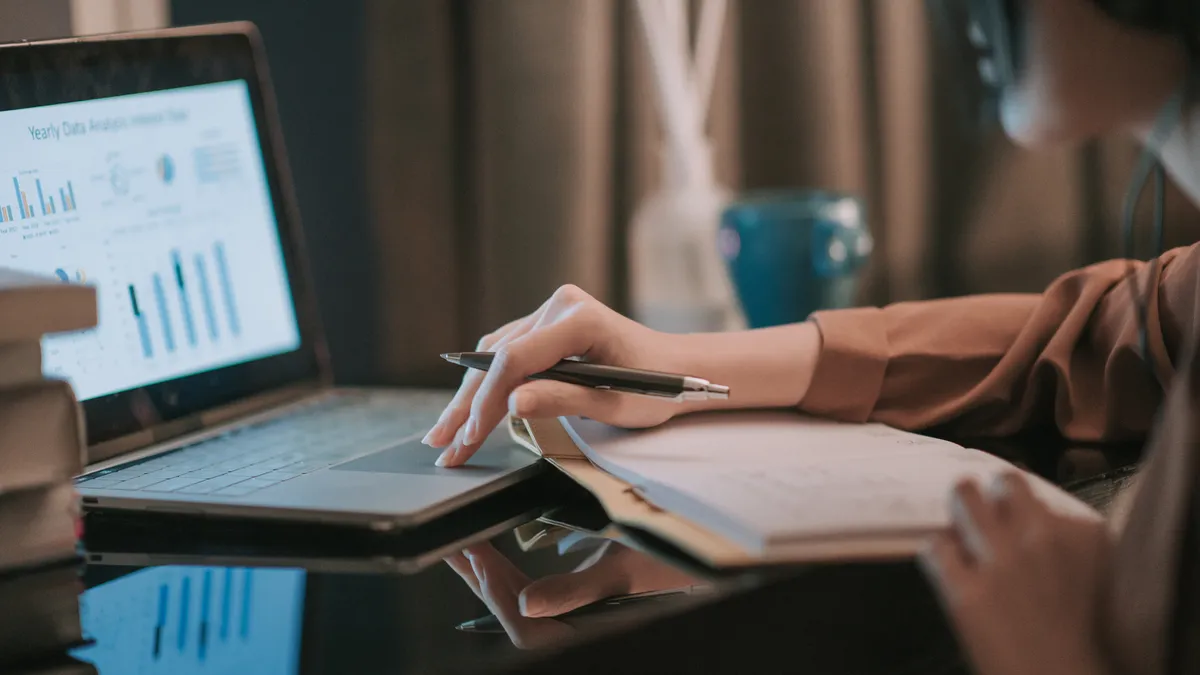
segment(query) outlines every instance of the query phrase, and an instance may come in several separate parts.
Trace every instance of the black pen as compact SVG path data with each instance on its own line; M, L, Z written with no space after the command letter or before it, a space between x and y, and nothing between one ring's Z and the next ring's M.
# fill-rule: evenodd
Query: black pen
M644 370L602 365L567 359L544 371L531 375L528 379L545 379L604 390L649 396L677 401L722 400L729 398L729 388L698 377ZM495 354L488 352L442 353L442 358L457 365L485 371L490 368Z
M587 617L606 613L616 608L636 603L650 601L660 601L681 596L697 595L706 591L708 587L694 586L660 591L653 591L610 598L589 604L559 615L548 617L557 620ZM501 622L494 614L468 621L456 626L457 630L470 633L499 633L504 632Z

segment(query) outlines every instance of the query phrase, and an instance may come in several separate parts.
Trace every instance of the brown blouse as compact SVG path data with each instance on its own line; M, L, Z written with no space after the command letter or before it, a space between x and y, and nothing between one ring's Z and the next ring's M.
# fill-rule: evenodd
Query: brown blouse
M801 408L813 413L851 421L875 420L906 429L943 428L973 435L1005 435L1027 430L1054 429L1075 440L1090 441L1145 437L1173 371L1172 359L1183 336L1193 336L1200 313L1200 244L1165 252L1157 266L1139 262L1107 261L1063 275L1042 294L987 295L819 312L814 317L824 340L815 373ZM1143 295L1149 282L1157 288L1148 308L1148 346L1159 372L1152 376L1139 350L1136 309L1131 294L1130 268Z

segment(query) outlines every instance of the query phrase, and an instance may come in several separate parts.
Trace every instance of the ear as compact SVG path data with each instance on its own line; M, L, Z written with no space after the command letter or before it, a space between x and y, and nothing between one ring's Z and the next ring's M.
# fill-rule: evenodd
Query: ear
M1001 118L1007 133L1021 145L1038 146L1078 142L1100 134L1135 130L1151 122L1155 114L1179 85L1187 68L1184 46L1174 37L1123 24L1103 12L1092 0L1025 0L1025 68L1016 85L1005 92L1001 105Z

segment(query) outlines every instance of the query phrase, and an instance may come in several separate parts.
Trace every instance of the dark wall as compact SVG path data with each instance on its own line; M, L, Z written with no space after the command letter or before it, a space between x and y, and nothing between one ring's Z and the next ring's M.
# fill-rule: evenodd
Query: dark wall
M349 383L370 382L376 334L374 316L376 288L370 253L369 209L366 205L363 68L363 1L355 0L171 0L172 24L181 25L238 20L253 20L262 33L279 104L282 125L299 203L321 313L339 381Z

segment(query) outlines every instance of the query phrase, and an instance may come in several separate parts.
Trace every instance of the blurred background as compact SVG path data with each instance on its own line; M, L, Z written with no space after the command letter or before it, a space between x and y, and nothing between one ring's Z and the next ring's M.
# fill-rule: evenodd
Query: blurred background
M266 44L324 319L340 380L354 383L451 384L459 372L440 363L437 353L473 347L478 336L532 310L561 283L574 283L621 310L629 306L628 225L637 203L660 180L655 145L660 134L649 59L632 0L43 0L0 0L0 39L19 39L243 19L257 23ZM796 187L844 190L863 197L875 246L857 300L868 304L994 291L1038 291L1061 272L1121 254L1118 215L1136 148L1127 138L1103 139L1087 146L1031 154L1012 147L995 126L981 123L974 73L947 37L935 3L924 0L730 0L708 121L718 177L735 191ZM1169 246L1200 240L1200 215L1177 193L1170 193L1167 225Z

